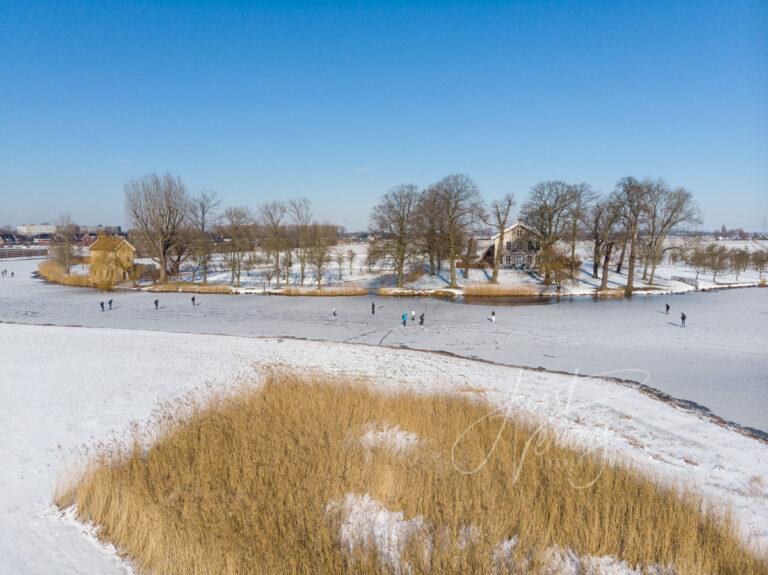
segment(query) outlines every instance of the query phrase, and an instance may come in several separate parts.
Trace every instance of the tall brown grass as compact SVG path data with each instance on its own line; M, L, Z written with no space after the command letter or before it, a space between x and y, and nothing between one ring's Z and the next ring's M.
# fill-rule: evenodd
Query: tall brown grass
M297 296L354 296L367 295L369 291L365 288L357 285L345 285L341 286L330 286L319 289L311 287L304 287L292 286L283 288L280 292L274 292L278 295Z
M378 287L377 294L381 296L394 297L408 297L425 296L449 299L456 298L457 294L451 290L445 289L418 289L389 287Z
M347 379L267 372L260 387L245 386L233 395L214 393L205 401L170 402L157 412L154 423L128 445L102 447L81 476L62 490L56 501L61 508L76 505L78 516L99 526L101 539L113 542L143 573L390 573L397 570L379 560L371 546L351 552L339 543L339 529L344 517L329 504L351 494L368 494L393 511L403 511L406 519L421 516L428 522L421 535L431 546L412 539L400 557L411 573L538 573L544 568L547 550L556 545L582 554L615 556L634 565L674 565L677 575L766 575L768 561L741 541L730 518L709 508L697 494L658 485L632 469L570 447L518 415L504 418L485 401L456 396L377 392L362 383ZM370 426L384 423L417 434L420 443L406 457L382 447L367 448L358 440ZM504 565L493 559L498 543L515 535L519 542ZM465 538L468 525L474 528L475 537Z
M545 295L540 289L535 286L504 284L481 283L468 285L463 290L463 294L468 297L533 297Z
M64 266L52 260L48 260L41 262L38 266L38 273L49 282L72 287L79 287L96 288L104 291L108 291L114 288L114 283L107 281L95 281L89 276L71 273L67 274Z
M168 282L170 283L158 284L149 287L146 291L163 293L174 292L205 294L230 294L234 292L231 287L227 285L217 284L201 284L190 282Z

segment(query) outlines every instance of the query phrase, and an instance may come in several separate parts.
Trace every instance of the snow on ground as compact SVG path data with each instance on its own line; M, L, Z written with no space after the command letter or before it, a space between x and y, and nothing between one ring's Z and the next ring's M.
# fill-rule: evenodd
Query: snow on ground
M379 386L403 386L418 391L453 390L459 393L483 391L489 400L505 410L525 410L542 418L563 436L580 444L600 448L610 457L620 457L665 480L695 486L720 505L731 505L746 536L768 545L768 445L703 418L700 413L663 403L633 388L610 381L513 368L423 352L336 343L130 330L0 324L0 347L3 359L0 375L0 421L4 422L0 443L0 548L0 573L124 573L128 571L111 550L82 535L82 527L59 518L50 504L58 478L76 462L74 450L83 444L126 433L132 421L146 419L156 402L207 382L228 382L254 365L283 365L305 370L319 368L331 373L350 373L370 377Z
M701 404L727 419L768 433L768 289L741 289L667 296L594 301L590 298L571 298L554 305L541 298L505 308L502 302L469 305L428 298L207 296L197 295L197 306L192 307L189 294L128 292L101 293L95 290L50 285L31 277L37 261L18 261L5 264L17 277L0 279L0 321L255 336L282 336L444 351L509 364L591 374L609 374L640 381L671 395ZM425 315L425 327L399 325L401 314L412 309ZM100 313L98 302L114 298L115 311ZM687 328L679 328L680 312L688 314ZM663 313L666 301L672 306L670 316ZM153 299L160 300L160 310L153 310ZM493 308L496 312L496 323L488 321ZM371 315L371 301L376 302L376 315ZM330 314L336 308L337 318Z
M410 573L413 567L402 559L402 555L408 545L415 543L423 550L425 561L433 542L429 535L430 528L434 528L421 515L406 520L403 511L392 511L368 494L361 495L348 493L342 501L332 501L328 506L328 512L341 512L342 518L338 540L344 550L350 553L373 550L381 562L395 573ZM571 550L566 550L559 547L548 548L545 557L546 563L544 574L549 575L643 575L643 567L631 565L612 556L580 556ZM515 559L513 553L518 540L514 538L499 542L494 553L494 559L498 565L517 572L529 568L529 561L520 562ZM479 530L473 526L464 526L459 535L459 546L464 546L479 535ZM652 565L648 571L653 575L674 575L674 570Z
M352 283L365 287L394 286L395 278L390 264L381 261L370 271L366 265L368 243L339 244L332 251L332 260L323 272L322 285L326 286ZM690 284L671 278L675 276L698 281L701 289L738 285L745 286L756 285L760 276L754 269L741 272L738 277L730 270L718 274L716 283L709 273L697 273L695 269L682 263L674 265L666 260L658 265L653 286L642 279L642 269L638 268L635 279L636 291L656 293L683 293L694 289ZM570 282L563 286L562 295L592 295L600 285L600 279L592 278L592 251L589 242L580 241L577 245L577 255L584 261L575 282ZM267 272L271 273L271 267L261 264L243 272L239 289L242 293L260 293L275 289L276 281L267 277ZM544 286L542 278L533 272L501 268L498 283L511 286L524 286L545 293L553 292L553 288ZM415 281L406 283L405 288L420 292L446 289L450 284L450 273L448 264L444 261L443 269L434 275L425 274ZM216 256L210 266L209 284L231 284L232 275L221 256ZM473 284L489 282L492 269L469 270L469 277L464 277L462 269L457 269L457 283L460 288ZM768 250L768 242L753 241L735 242L716 242L727 249L742 249L752 252L759 249ZM626 265L623 273L609 272L608 288L613 289L623 289L627 282ZM179 279L183 281L200 281L200 271L191 263L186 263ZM294 255L288 285L299 285L299 264ZM312 266L306 265L305 285L311 285L316 282L317 274ZM680 238L669 238L668 245L681 244ZM343 266L339 267L336 256L340 252L344 260ZM350 267L349 252L355 253ZM255 253L260 259L264 259L263 254ZM149 264L153 260L142 260ZM285 280L281 279L281 285L285 285Z
M380 424L367 430L360 439L360 443L367 449L383 448L387 449L396 454L400 454L404 455L415 447L419 443L419 439L417 435L411 432L405 431L396 426L392 427L387 424Z

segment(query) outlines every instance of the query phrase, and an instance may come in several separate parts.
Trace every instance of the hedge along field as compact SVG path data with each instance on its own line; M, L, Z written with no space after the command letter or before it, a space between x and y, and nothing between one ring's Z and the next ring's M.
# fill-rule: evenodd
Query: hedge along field
M504 414L482 399L443 394L383 393L352 377L268 371L252 382L242 382L234 393L211 392L203 399L187 396L162 404L149 424L137 428L132 441L98 446L85 469L62 487L55 501L60 508L75 506L79 519L97 524L101 538L115 544L144 573L258 573L303 572L328 573L545 573L559 549L584 557L610 556L634 566L672 566L677 575L728 574L768 574L767 557L742 542L731 519L708 506L698 494L659 485L631 468L563 444L551 433L520 414ZM400 524L409 527L394 541L360 529L360 500L372 504L379 515L401 511Z

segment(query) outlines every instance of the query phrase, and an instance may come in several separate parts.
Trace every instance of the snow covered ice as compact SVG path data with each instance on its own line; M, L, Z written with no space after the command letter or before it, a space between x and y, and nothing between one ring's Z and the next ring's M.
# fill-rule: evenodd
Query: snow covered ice
M622 458L662 480L695 487L720 506L731 506L745 537L768 545L768 444L711 420L699 410L663 402L637 388L609 380L511 367L459 357L384 347L389 345L442 350L501 362L595 373L634 366L652 372L649 384L680 397L702 403L729 419L766 430L766 290L752 289L670 297L674 311L685 305L691 328L671 327L659 312L665 299L640 297L630 303L608 302L497 308L497 325L484 320L490 309L428 300L378 300L376 317L370 317L370 298L324 300L246 296L199 297L200 306L192 309L185 294L159 294L162 310L152 310L153 294L115 292L115 311L98 312L101 293L46 285L28 276L35 262L7 262L17 278L0 282L0 320L17 324L0 323L0 419L3 423L0 447L0 573L128 573L130 568L110 548L83 534L83 527L55 510L51 503L58 480L77 463L74 451L82 445L127 433L132 421L147 419L157 402L210 381L225 385L257 365L282 365L304 370L319 368L331 373L360 374L378 385L395 385L418 391L481 392L501 409L526 410L552 426L559 434L584 445L598 445L608 457ZM397 326L398 315L410 308L427 309L427 329ZM298 341L283 336L297 336L337 341ZM336 304L340 316L332 321L328 309ZM388 432L384 422L373 433Z

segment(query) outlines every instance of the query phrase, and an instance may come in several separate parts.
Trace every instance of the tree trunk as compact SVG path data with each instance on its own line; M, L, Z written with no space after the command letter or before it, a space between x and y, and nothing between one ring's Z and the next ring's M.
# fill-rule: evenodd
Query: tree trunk
M656 272L657 266L661 259L661 255L657 253L653 254L653 259L650 274L649 285L653 286Z
M504 229L500 228L499 238L497 244L494 248L494 263L493 272L492 276L491 283L498 283L498 278L504 242Z
M593 254L593 266L592 277L596 279L598 276L599 267L600 263L599 261L601 253L601 246L599 242L595 240L595 244Z
M619 259L617 264L616 271L617 273L621 273L623 267L627 246L628 240L627 236L623 241Z
M613 242L609 242L605 250L600 290L606 290L608 283L608 278L610 262L610 258L614 243Z
M636 261L637 241L634 233L630 241L630 248L628 261L627 280L625 291L625 296L632 296L634 289L634 277Z
M456 277L455 247L454 242L452 235L449 238L450 278L450 288L458 288Z

